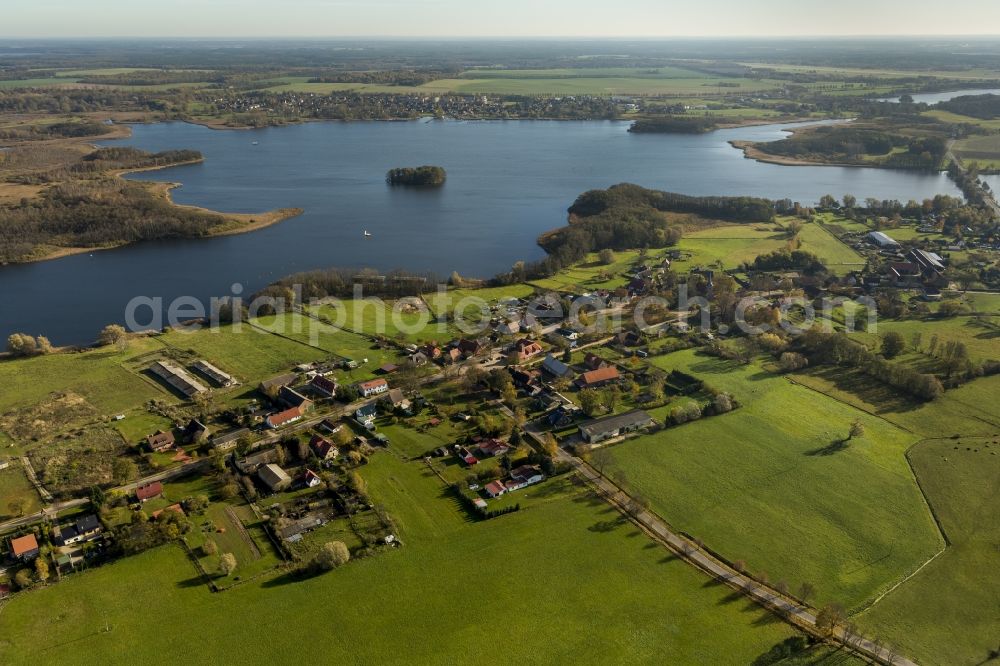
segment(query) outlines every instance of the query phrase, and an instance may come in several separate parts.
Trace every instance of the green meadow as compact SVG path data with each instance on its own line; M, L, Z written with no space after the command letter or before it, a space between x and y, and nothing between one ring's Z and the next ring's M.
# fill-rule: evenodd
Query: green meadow
M749 571L787 582L794 591L804 581L816 586L818 603L834 601L854 609L910 572L941 548L940 538L903 454L917 438L902 429L773 374L756 364L743 366L686 350L654 359L656 365L667 370L678 369L696 375L715 388L733 393L741 406L730 414L712 417L611 446L607 473L618 474L628 488L649 500L656 510L676 527L704 540L709 547L732 561L744 559ZM865 435L845 441L855 419L864 424Z
M441 482L419 465L381 454L364 470L372 496L392 514L405 545L307 581L282 576L250 582L222 593L210 594L178 548L165 547L65 580L57 585L16 598L4 606L1 648L8 665L32 664L59 659L72 645L74 663L177 661L194 664L283 660L293 653L297 659L362 663L462 663L493 654L502 662L655 663L748 663L794 633L792 629L669 555L599 499L563 480L550 481L522 511L493 521L469 522L455 502L443 494ZM259 630L266 618L280 619L273 632Z
M1000 513L997 509L1000 498L1000 439L994 438L967 438L925 441L915 446L909 454L913 467L950 542L943 554L861 616L858 623L875 635L893 636L920 664L985 664L995 660L1000 622L1000 582L988 572L995 570L1000 532Z

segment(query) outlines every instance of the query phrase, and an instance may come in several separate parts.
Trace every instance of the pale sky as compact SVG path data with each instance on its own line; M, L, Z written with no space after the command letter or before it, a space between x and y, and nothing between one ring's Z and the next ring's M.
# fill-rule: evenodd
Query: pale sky
M0 4L0 35L11 37L79 37L166 36L189 37L501 36L505 37L588 36L601 37L876 35L1000 35L1000 0L650 0L364 0L3 0Z

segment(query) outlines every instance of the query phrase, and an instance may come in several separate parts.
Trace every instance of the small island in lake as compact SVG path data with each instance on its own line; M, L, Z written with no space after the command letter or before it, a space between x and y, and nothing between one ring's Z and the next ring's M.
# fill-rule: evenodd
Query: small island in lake
M680 117L676 116L664 116L636 120L628 131L634 133L661 133L694 134L706 133L717 128L717 123L709 117L697 116Z
M386 176L386 182L390 185L398 185L420 187L440 187L446 182L446 170L439 166L424 165L419 167L397 168L389 170Z

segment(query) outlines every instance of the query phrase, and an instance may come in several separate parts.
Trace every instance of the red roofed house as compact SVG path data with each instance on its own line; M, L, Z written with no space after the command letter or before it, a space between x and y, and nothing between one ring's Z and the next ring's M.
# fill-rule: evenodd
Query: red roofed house
M310 445L319 460L327 460L338 457L339 452L335 445L328 440L318 435L314 435L310 441Z
M538 354L542 353L543 350L540 344L536 341L530 340L525 338L517 341L514 345L514 350L517 355L518 360L522 362L529 359Z
M508 491L502 481L497 480L492 482L491 482L485 486L485 492L492 498L498 497Z
M293 407L282 411L269 415L265 420L267 426L273 429L275 429L287 424L300 420L302 417L302 411L300 407Z
M471 466L478 464L479 461L466 447L456 446L456 454L466 465Z
M576 382L580 388L595 388L621 379L617 368L613 366L608 366L583 373Z
M146 485L138 486L135 491L136 498L141 502L144 502L162 495L163 489L162 482L156 481Z
M11 540L11 548L12 556L16 559L26 562L36 558L39 554L39 548L36 537L32 534L28 534Z
M368 397L386 392L389 388L388 382L384 379L376 379L359 383L357 387L362 396L366 398Z
M160 430L146 438L150 451L155 452L159 452L174 446L175 440L173 433L169 431L165 432Z
M477 445L477 450L485 457L493 457L500 456L506 453L510 450L510 447L502 441L495 439L488 439L481 442Z

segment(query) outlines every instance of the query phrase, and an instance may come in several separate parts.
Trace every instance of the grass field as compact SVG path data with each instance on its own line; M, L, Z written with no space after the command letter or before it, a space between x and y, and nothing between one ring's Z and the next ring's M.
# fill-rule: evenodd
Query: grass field
M462 334L450 323L434 323L434 317L428 307L423 307L422 311L412 311L391 301L369 300L354 300L346 299L337 306L323 305L313 309L315 313L351 331L361 331L369 335L380 335L399 341L414 343L434 341L446 342Z
M961 124L973 124L991 130L1000 130L1000 119L988 120L958 114L948 111L938 110L925 111L925 115L935 118L943 122Z
M718 389L731 392L743 406L730 414L706 419L611 447L608 470L624 475L625 484L643 496L673 525L705 540L707 545L730 559L744 559L752 572L766 572L772 581L786 580L794 589L805 580L816 586L820 602L837 601L853 609L921 564L941 546L937 532L902 453L917 437L880 420L766 372L756 365L745 366L698 355L689 350L654 359L657 366L691 372ZM853 420L859 419L866 428L865 436L844 443Z
M329 356L326 352L290 338L294 333L291 324L286 328L290 337L283 337L244 322L241 327L224 326L187 333L173 331L157 338L163 345L190 352L233 374L239 381L252 383L266 377L282 372L286 372L297 364L321 359Z
M917 403L902 396L858 371L836 367L826 367L795 374L794 381L838 400L858 407L912 432L919 437L988 436L1000 430L1000 420L993 407L997 393L1000 389L1000 375L977 379L956 389L949 389L942 398L930 403Z
M308 77L283 77L266 83L272 91L308 92L321 94L349 90L367 93L431 94L454 93L460 94L481 93L519 95L614 95L621 94L711 97L779 89L784 83L777 81L716 77L678 68L665 67L652 70L640 70L629 68L566 69L546 70L469 70L456 78L440 79L417 86L391 86L379 84L339 83L310 83Z
M450 289L442 293L438 292L424 295L424 300L433 313L439 316L454 313L456 306L461 308L459 314L463 314L467 319L475 320L477 315L475 305L484 302L489 306L497 304L500 300L510 298L525 298L533 294L535 290L529 285L523 283L500 287L473 289Z
M77 664L184 659L186 663L257 662L283 658L293 651L301 659L363 663L461 663L495 653L505 662L654 663L748 663L793 631L653 545L601 501L557 481L551 492L517 514L482 523L469 523L451 500L442 496L440 482L417 466L385 454L364 469L372 494L395 518L406 546L305 582L281 578L248 584L220 594L209 594L179 551L168 546L82 575L12 601L3 610L5 663L20 665L54 659L72 644ZM260 631L262 618L282 618L278 631ZM151 599L156 599L155 631L147 613Z
M857 332L852 335L855 339L871 346L877 346L880 338L890 331L900 333L911 350L913 336L918 333L921 338L921 349L928 350L932 336L937 335L939 348L949 341L965 343L971 358L978 361L993 360L1000 360L1000 347L997 342L1000 338L1000 323L992 316L975 317L970 315L942 319L879 320L876 333Z
M640 255L637 250L614 251L614 262L606 266L600 262L597 253L590 253L583 262L562 270L548 278L533 281L529 283L538 289L582 293L598 289L612 289L623 286L629 282L624 272L634 264ZM650 261L662 256L662 251L650 250L647 255Z
M22 467L17 461L12 461L9 468L0 471L0 521L16 517L16 514L12 513L9 506L11 502L19 501L23 503L23 514L29 514L39 511L42 507L40 499L37 492L26 476Z
M56 354L26 359L13 359L0 362L0 384L18 389L0 392L0 413L16 408L42 403L53 392L70 392L80 395L100 413L109 415L126 410L149 399L166 397L165 393L149 380L129 371L124 365L136 357L158 348L156 340L140 338L132 341L127 351L122 352L109 348L102 348L79 353Z
M909 453L915 470L951 544L941 556L859 618L862 626L879 635L890 635L922 664L983 664L993 662L998 644L997 628L1000 624L1000 581L988 573L995 569L1000 532L1000 513L996 510L1000 499L1000 440L995 437L987 439L942 440L922 442Z

